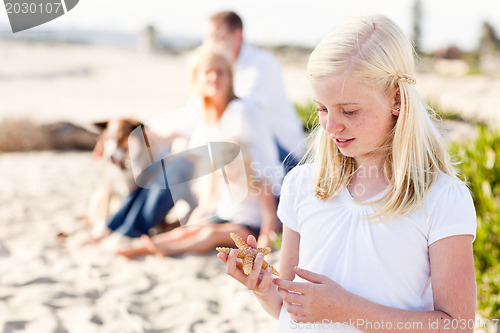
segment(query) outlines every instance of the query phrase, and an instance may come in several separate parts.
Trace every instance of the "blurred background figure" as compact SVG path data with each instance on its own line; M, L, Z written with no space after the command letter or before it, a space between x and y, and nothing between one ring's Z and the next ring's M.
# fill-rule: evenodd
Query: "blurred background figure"
M119 250L118 254L128 257L153 253L164 255L177 255L190 252L200 253L212 250L217 246L230 246L233 242L229 236L232 231L245 238L251 234L257 237L259 246L270 246L270 234L277 229L276 198L272 188L280 185L284 173L279 161L271 133L262 124L261 114L252 109L254 105L236 96L233 90L233 79L230 58L226 56L226 50L218 50L207 46L203 46L194 52L191 75L193 91L200 101L198 110L193 110L197 115L188 148L195 148L215 142L233 141L241 144L242 163L233 162L227 167L207 175L210 185L201 193L200 203L191 216L188 225L150 238L146 235L142 237L146 244L142 246ZM248 194L238 199L240 193ZM198 165L194 162L195 170ZM213 160L217 157L214 153Z
M232 65L231 92L245 100L248 106L243 110L248 113L244 117L256 125L248 128L253 128L255 132L247 132L251 136L272 137L267 146L262 146L262 151L271 152L284 167L285 174L296 165L301 156L301 147L304 136L302 124L292 104L287 97L279 66L271 53L251 46L243 42L243 26L241 18L231 10L213 14L208 20L203 41L203 48L217 49L226 55ZM108 224L108 228L97 240L107 237L113 231L117 231L126 236L135 237L148 234L148 230L162 223L166 214L172 209L177 198L173 198L170 190L156 189L138 189L127 198L121 208ZM165 147L170 147L174 142L178 143L171 152L183 151L186 141L180 137L189 138L197 132L195 126L200 108L206 107L206 96L197 91L182 109L185 118L179 125L167 134L163 133L161 141ZM278 197L283 169L279 166L271 167L272 163L267 163L267 168L262 170L271 179L270 186L274 196ZM171 175L185 177L186 170L191 168L183 161L168 166ZM213 77L206 76L207 89L212 85L212 89L218 89L214 82L208 83ZM199 90L200 78L192 78L193 87ZM260 240L259 245L269 241ZM191 75L198 75L195 69ZM263 154L256 151L254 155ZM187 201L192 202L188 196Z
M296 111L287 96L281 73L280 66L271 53L257 48L244 42L243 37L243 24L241 19L234 11L222 11L211 16L206 25L203 40L203 45L218 45L228 50L233 61L234 81L234 88L236 95L246 99L255 104L257 112L261 113L273 136L278 149L280 159L285 165L287 172L295 166L301 154L300 148L304 135L302 125Z

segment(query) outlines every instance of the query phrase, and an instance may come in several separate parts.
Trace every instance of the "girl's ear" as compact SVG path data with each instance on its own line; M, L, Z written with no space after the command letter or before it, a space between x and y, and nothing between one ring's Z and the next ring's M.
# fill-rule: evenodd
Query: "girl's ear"
M399 116L401 107L401 99L399 87L398 87L395 92L394 95L394 101L392 109L392 114L395 116Z

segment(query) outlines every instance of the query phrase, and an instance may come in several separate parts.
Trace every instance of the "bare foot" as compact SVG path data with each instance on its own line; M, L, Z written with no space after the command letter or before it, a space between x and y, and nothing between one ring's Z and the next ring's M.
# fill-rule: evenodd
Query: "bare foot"
M147 248L143 247L139 247L135 248L130 248L126 249L116 250L116 254L123 256L129 259L131 259L139 256L143 256L147 255L152 254Z
M98 244L101 240L101 238L95 237L91 237L91 236L82 242L82 245L94 245Z
M159 247L153 240L150 236L146 235L142 235L141 237L141 241L143 242L145 248L149 250L151 254L154 254L158 256L163 257L167 256L167 255L164 250Z
M106 230L98 236L90 236L84 241L82 245L94 245L99 243L106 238L112 234L111 230L108 229Z

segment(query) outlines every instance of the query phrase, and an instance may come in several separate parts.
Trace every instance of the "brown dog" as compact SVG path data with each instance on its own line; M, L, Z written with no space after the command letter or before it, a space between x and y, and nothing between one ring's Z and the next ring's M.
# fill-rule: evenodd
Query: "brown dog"
M132 119L116 119L93 124L100 130L101 134L98 138L93 152L94 158L99 158L103 160L100 181L90 200L88 220L92 227L92 237L98 237L102 235L106 228L106 223L111 216L119 209L121 200L137 187L132 174L128 148L128 138L131 132L137 127L141 125L139 121Z

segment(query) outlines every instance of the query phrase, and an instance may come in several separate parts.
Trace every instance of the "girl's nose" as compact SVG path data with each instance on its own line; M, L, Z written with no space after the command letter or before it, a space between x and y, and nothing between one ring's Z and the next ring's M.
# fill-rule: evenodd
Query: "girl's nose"
M342 121L339 120L338 117L334 116L329 114L328 117L325 128L327 132L332 133L337 133L342 131L345 127L345 126Z

